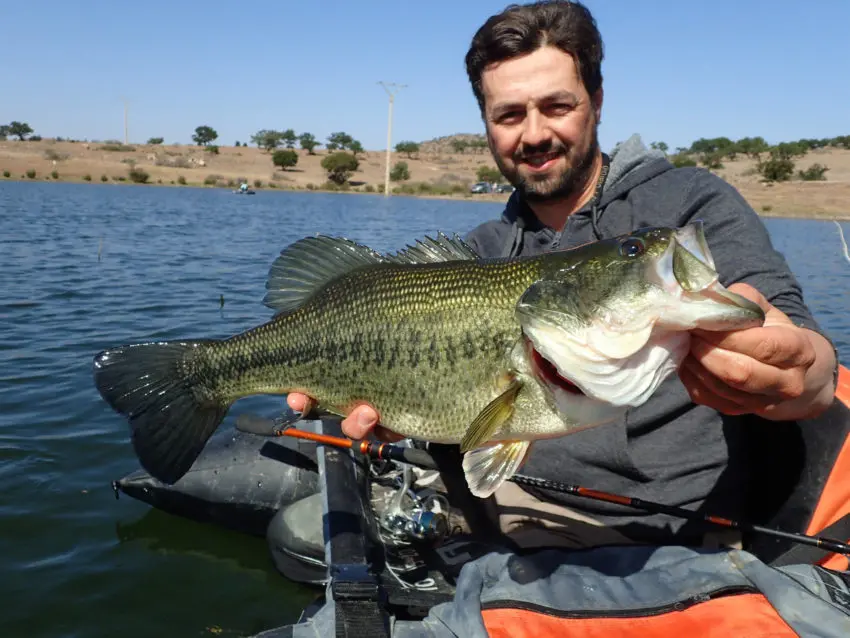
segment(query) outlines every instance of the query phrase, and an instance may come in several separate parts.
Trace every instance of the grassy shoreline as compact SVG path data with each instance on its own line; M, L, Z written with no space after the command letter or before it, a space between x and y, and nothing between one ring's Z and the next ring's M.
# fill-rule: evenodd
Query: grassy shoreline
M347 189L327 188L327 176L321 165L325 152L310 154L298 150L298 165L284 172L274 167L269 153L253 147L219 147L219 154L213 154L198 146L124 145L44 140L34 142L0 141L0 184L7 181L109 184L129 184L131 170L147 173L149 185L234 189L243 178L256 191L331 192L383 195L385 152L369 150L360 156L360 165ZM801 169L814 161L829 166L828 181L809 182L795 181L765 184L755 174L753 160L744 158L726 162L724 167L712 171L734 186L759 214L764 217L850 220L850 150L824 149L811 152L797 164ZM477 180L476 172L480 167L494 165L488 153L452 153L444 150L420 153L410 157L394 153L391 162L406 161L410 170L411 181L391 183L391 187L407 190L392 195L447 200L505 203L508 194L471 194L468 187Z

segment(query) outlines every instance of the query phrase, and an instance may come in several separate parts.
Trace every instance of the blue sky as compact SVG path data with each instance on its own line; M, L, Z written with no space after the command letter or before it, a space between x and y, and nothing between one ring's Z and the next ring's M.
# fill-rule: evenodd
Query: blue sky
M426 139L459 132L481 132L483 128L464 70L463 58L473 33L483 21L508 3L490 0L243 1L151 0L143 2L31 0L5 3L0 49L0 122L26 120L42 135L92 139L123 138L123 97L130 101L130 141L139 142L160 135L168 142L188 143L195 127L207 123L218 131L222 145L245 140L259 128L307 130L322 140L333 131L347 131L370 149L386 148L387 97L377 80L408 84L396 99L393 141ZM700 137L761 135L770 142L850 134L850 2L838 0L785 1L749 0L588 0L605 41L603 122L599 133L604 150L637 131L648 142L662 139L674 149Z

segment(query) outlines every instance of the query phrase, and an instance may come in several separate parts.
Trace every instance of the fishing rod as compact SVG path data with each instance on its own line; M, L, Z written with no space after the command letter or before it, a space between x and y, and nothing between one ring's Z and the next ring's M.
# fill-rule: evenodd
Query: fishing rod
M236 428L242 431L263 436L286 436L328 445L338 448L354 450L374 460L388 460L405 463L428 469L438 469L437 465L432 456L424 450L375 441L355 441L351 439L315 433L290 426L284 421L276 420L250 415L240 415L237 419Z
M555 491L593 500L626 506L652 513L658 513L746 532L776 537L819 548L829 552L850 556L850 544L831 538L784 531L758 525L697 512L640 498L624 496L590 488L517 474L509 479L516 484ZM428 451L387 443L364 441L356 441L347 438L315 433L298 429L276 420L242 414L237 420L236 427L240 430L263 436L286 436L356 451L375 460L391 460L410 464L429 469L437 469L436 463Z

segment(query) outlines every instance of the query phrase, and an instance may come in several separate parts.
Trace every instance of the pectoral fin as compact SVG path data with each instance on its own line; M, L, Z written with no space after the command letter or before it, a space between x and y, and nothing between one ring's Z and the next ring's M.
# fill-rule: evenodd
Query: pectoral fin
M466 452L479 446L490 439L513 414L515 398L523 385L520 381L513 379L507 389L487 405L475 419L463 437L460 447L460 452Z
M472 494L480 498L487 498L496 491L504 481L514 475L521 465L527 454L530 441L505 441L494 445L477 448L465 454L462 463L467 483Z

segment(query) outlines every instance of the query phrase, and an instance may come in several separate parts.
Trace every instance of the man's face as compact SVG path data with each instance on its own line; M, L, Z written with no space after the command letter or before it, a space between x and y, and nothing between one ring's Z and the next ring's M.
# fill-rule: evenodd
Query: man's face
M544 201L562 198L573 193L576 187L582 187L591 170L593 159L598 149L597 128L602 99L601 88L593 101L581 81L573 58L556 47L546 46L531 53L491 65L482 73L482 89L485 100L485 119L489 144L495 160L505 177L531 201Z

